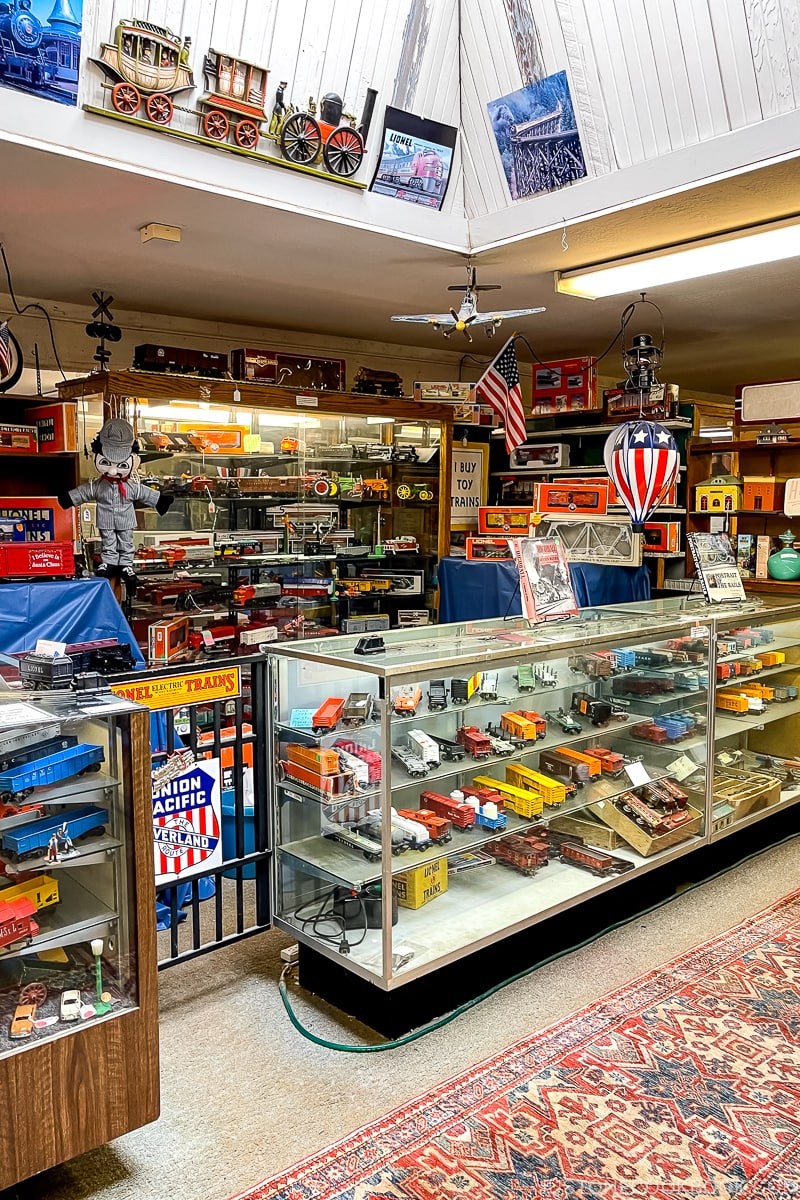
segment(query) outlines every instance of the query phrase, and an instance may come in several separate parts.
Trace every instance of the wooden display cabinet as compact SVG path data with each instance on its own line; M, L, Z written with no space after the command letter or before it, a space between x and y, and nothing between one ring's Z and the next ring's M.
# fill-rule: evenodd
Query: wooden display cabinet
M11 738L74 738L104 755L98 772L69 776L50 786L35 786L25 803L40 802L47 817L73 823L74 849L63 848L60 860L48 861L49 847L16 861L13 855L44 835L29 822L8 827L8 817L3 821L1 854L5 865L4 890L16 882L8 875L22 864L23 886L33 869L51 878L46 906L37 907L32 942L4 946L0 962L0 1088L8 1103L8 1130L0 1149L0 1190L156 1119L159 1113L159 1062L152 819L150 813L149 712L107 693L83 708L76 694L50 692L0 702L0 738L7 758ZM12 1041L11 1027L24 987L36 1004L35 1018L49 1022ZM79 838L79 815L89 805L106 812L103 825ZM96 940L102 940L101 993L110 996L108 1012L86 1011L98 1001ZM60 996L73 988L80 992L81 1012L68 1021ZM6 834L13 831L19 840L6 846ZM20 842L20 831L27 831L28 843Z

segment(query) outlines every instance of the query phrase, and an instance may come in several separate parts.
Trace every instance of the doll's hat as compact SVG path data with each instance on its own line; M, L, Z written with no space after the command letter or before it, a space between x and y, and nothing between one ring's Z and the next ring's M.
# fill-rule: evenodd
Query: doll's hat
M129 422L120 418L112 418L105 422L97 437L101 452L110 462L119 463L126 461L132 455L135 438L134 430Z

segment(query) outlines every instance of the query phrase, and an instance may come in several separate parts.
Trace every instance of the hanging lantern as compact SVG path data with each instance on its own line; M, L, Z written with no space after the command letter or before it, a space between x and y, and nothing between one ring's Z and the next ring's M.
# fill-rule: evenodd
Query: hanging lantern
M663 355L663 345L660 347L654 344L649 334L639 334L634 337L631 347L623 347L623 366L628 377L624 384L625 392L650 393L652 388L659 385L658 373L661 367Z
M604 449L604 461L607 470L631 519L634 532L642 532L645 523L663 500L677 478L680 464L680 457L674 437L664 426L656 422L639 419L622 425L608 436Z

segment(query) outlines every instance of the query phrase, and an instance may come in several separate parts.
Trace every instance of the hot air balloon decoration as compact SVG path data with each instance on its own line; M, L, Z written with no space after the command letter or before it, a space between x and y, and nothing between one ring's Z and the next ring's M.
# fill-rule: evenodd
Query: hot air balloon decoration
M617 489L621 500L631 517L632 527L635 532L642 532L645 524L655 510L664 500L677 478L680 464L680 456L674 437L662 424L642 419L624 423L608 436L604 449L604 460L606 468Z

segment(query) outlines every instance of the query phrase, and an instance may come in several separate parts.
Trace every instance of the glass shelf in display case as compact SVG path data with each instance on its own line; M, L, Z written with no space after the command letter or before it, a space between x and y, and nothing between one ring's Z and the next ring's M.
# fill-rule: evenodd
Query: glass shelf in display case
M489 621L387 633L384 651L364 658L353 637L281 647L271 655L275 765L273 785L277 835L277 923L305 943L388 990L705 843L706 806L679 783L677 761L687 746L705 746L709 733L709 690L699 678L708 667L708 649L694 633L695 615L600 612L565 623L529 628L523 620Z

